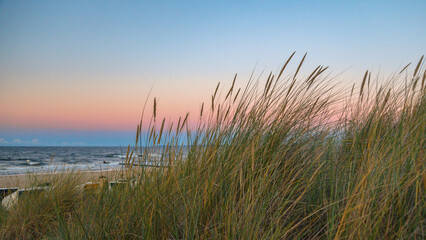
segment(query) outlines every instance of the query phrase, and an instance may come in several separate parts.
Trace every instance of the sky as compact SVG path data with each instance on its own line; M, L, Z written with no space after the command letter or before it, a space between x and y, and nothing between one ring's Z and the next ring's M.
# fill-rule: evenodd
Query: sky
M209 1L26 1L0 0L0 146L126 146L134 141L135 131L146 99L158 98L157 112L167 119L174 120L188 112L198 112L202 102L208 101L218 82L230 85L235 72L243 85L255 67L257 72L266 71L276 71L295 50L297 59L301 59L304 53L309 53L304 68L312 71L318 64L330 66L331 73L339 74L343 84L360 80L367 68L385 75L394 72L408 63L417 61L426 51L426 13L426 1Z

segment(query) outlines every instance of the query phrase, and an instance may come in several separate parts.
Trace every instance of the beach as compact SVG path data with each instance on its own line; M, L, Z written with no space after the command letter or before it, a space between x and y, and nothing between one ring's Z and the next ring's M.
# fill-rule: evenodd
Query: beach
M124 174L123 170L109 170L105 171L80 171L66 172L46 173L28 174L6 175L0 175L0 188L10 188L17 187L21 189L30 187L33 184L40 185L45 184L50 182L53 177L58 177L58 175L62 175L61 177L65 177L69 174L76 174L76 175L81 183L88 182L95 182L104 177L109 180L113 180L119 178Z

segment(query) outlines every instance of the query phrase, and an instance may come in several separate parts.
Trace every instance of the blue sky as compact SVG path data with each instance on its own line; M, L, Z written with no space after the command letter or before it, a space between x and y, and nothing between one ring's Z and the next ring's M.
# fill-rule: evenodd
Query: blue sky
M293 51L297 51L299 59L307 51L308 57L305 68L309 70L319 64L328 65L335 74L345 70L341 82L352 82L362 77L366 69L376 70L385 75L412 61L417 61L426 51L426 32L424 28L426 21L426 1L231 1L138 1L0 1L0 145L126 145L133 142L133 130L136 126L142 105L150 90L160 101L160 107L166 117L173 118L188 111L195 111L204 99L209 97L218 81L230 82L235 73L239 74L241 81L245 81L255 65L261 70L275 71Z
M134 145L135 135L135 131L124 131L88 130L44 130L31 130L27 129L23 130L1 130L2 136L0 139L0 146L119 146L126 147L130 144Z

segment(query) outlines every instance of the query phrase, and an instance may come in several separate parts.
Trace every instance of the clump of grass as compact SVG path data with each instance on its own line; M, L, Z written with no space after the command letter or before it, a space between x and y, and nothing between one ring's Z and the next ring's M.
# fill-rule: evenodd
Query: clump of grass
M81 183L82 174L75 172L69 172L65 174L58 174L46 175L41 182L34 176L32 180L32 185L26 189L41 188L43 190L26 192L19 196L18 200L9 211L3 210L3 221L0 230L0 238L5 239L26 239L41 238L55 230L63 219L68 217L79 198L79 192L75 190L76 186Z
M128 151L126 162L132 168L126 185L110 190L104 189L84 197L73 195L72 208L58 204L50 219L41 219L45 228L25 229L29 233L47 234L65 238L124 239L131 238L158 239L194 239L198 238L257 239L423 239L425 235L426 204L424 200L426 184L425 152L426 120L426 74L422 69L423 57L413 70L408 66L385 82L372 82L371 72L366 72L359 88L354 87L343 93L324 74L328 67L320 66L304 78L300 74L306 55L301 60L294 74L286 75L288 63L293 59L294 53L277 74L270 73L264 83L252 77L245 88L237 88L236 77L222 98L219 83L209 103L201 105L198 124L195 128L189 126L189 113L173 124L157 120L158 102L154 97L153 115L145 133L142 119L137 128L135 149ZM5 219L6 224L1 231L7 235L18 223L12 222L13 216L29 206L42 206L42 201L24 202L22 207L13 209ZM132 167L136 164L155 160L168 167L162 168ZM39 216L34 212L27 212L33 216Z

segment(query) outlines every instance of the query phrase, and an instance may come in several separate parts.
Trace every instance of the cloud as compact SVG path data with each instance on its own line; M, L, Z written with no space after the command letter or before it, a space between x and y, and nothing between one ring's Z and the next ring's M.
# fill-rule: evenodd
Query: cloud
M39 142L37 138L34 139L30 142L33 144L39 144Z
M13 140L12 143L16 143L20 144L22 141L18 138L17 138Z
M5 144L9 142L3 138L0 138L0 144Z

